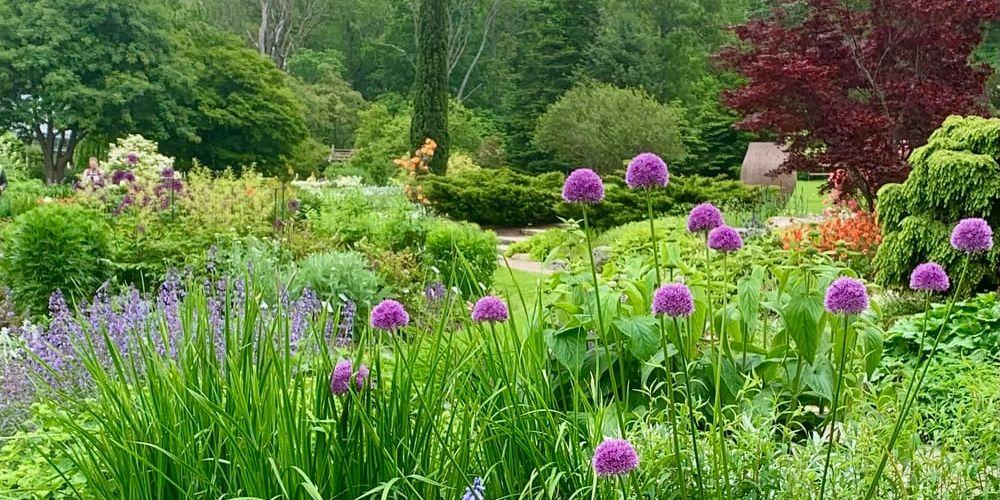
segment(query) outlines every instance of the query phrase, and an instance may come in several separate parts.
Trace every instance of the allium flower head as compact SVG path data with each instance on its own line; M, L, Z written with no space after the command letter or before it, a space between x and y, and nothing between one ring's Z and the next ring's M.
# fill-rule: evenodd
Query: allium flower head
M709 231L724 224L722 213L715 206L710 203L703 203L694 207L691 211L687 220L687 227L689 232L698 232Z
M590 169L582 168L573 171L566 179L563 189L562 196L565 201L571 203L596 204L603 200L604 196L604 188L602 180L597 173Z
M949 277L943 268L936 263L931 262L918 265L911 274L910 281L910 288L917 291L942 292L947 291L950 287L950 282Z
M467 487L462 497L462 500L485 500L485 487L481 477L475 477L471 485Z
M486 296L481 298L475 303L471 316L474 322L505 322L509 317L508 307L503 300L495 296Z
M639 466L639 458L636 451L628 441L621 439L607 439L595 448L592 464L594 470L598 476L613 476L626 474Z
M869 305L869 300L867 290L864 284L857 280L846 277L839 277L827 288L824 304L827 311L833 314L850 314L854 315L859 314L866 310Z
M953 247L958 250L969 253L976 253L990 250L993 246L993 232L987 221L981 218L968 218L960 221L955 227L952 232L950 242Z
M743 242L739 232L729 226L721 225L711 230L708 235L707 243L709 248L722 252L732 252L742 248Z
M690 316L694 311L694 304L692 295L690 290L684 283L669 283L662 286L655 291L653 299L652 310L654 314L665 314L672 317L685 316Z
M347 393L350 389L350 384L352 372L352 362L348 359L344 359L336 364L332 372L330 380L330 387L331 393L335 396L339 396Z
M301 208L301 204L300 200L296 199L293 199L288 201L287 206L288 211L293 212L297 212Z
M410 319L408 314L402 305L395 300L387 299L378 304L371 312L370 322L373 327L384 330L395 330L408 325Z
M369 368L365 364L360 364L355 375L355 386L356 390L360 391L364 389L369 378L370 372Z
M669 181L669 172L666 163L657 155L653 153L641 153L632 159L627 168L625 180L627 185L632 189L659 187L663 187L667 185Z
M137 153L135 152L131 152L127 154L126 159L126 163L131 166L134 166L138 164L139 158Z

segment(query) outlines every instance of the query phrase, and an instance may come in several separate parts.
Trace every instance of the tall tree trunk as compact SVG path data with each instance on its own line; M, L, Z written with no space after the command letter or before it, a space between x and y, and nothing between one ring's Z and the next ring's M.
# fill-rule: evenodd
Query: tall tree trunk
M410 142L413 150L417 149L428 137L437 143L437 147L429 166L431 172L442 175L446 172L449 153L448 114L448 19L448 0L420 0L418 11L418 57L416 75L416 88L410 134Z

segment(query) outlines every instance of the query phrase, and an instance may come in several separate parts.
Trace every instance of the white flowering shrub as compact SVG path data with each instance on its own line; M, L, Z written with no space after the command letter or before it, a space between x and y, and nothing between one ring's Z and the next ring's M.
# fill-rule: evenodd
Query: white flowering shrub
M13 133L5 132L0 135L0 166L6 173L9 180L24 180L30 178L29 167L25 157L25 146Z
M173 169L174 159L163 155L159 153L157 143L149 140L140 135L130 135L110 145L107 161L104 166L107 171L113 172L119 170L125 170L132 171L139 180L149 184L155 183L165 169Z

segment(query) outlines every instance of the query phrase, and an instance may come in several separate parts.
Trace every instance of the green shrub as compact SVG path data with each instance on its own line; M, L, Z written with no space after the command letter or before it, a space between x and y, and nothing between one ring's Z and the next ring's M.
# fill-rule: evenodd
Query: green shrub
M748 207L761 205L771 198L772 189L768 188L747 186L737 181L718 178L690 177L671 177L668 188L653 191L653 207L657 216L670 215L685 215L694 205L704 202L712 202L724 210L735 207L744 211ZM591 225L599 229L606 229L647 218L646 198L644 192L629 190L620 177L605 176L605 199L602 203L588 207ZM565 219L580 219L582 215L581 208L577 205L560 202L556 207L556 215Z
M669 162L681 160L687 155L679 131L685 119L676 107L658 102L642 90L616 88L606 84L584 84L571 89L550 106L539 119L534 141L541 147L553 152L560 161L570 165L587 165L605 173L623 170L624 162L640 151L655 151Z
M16 499L44 498L49 499L78 499L80 491L85 491L86 479L78 473L69 455L65 452L65 448L73 445L69 426L65 426L65 414L47 404L35 404L31 410L31 423L34 430L18 432L7 440L0 440L0 489L3 493L3 498ZM88 416L75 423L79 428L93 429L93 418Z
M110 263L109 228L99 214L76 206L50 204L20 215L16 220L6 244L3 269L17 305L37 313L45 313L49 297L55 290L61 290L70 300L79 300L89 296L110 276Z
M903 184L887 184L879 192L878 211L884 239L873 261L877 271L876 279L885 284L903 284L914 267L922 262L936 261L954 274L958 273L965 256L950 247L949 240L950 231L961 218L982 217L994 227L1000 227L1000 119L952 116L946 119L940 128L931 135L926 145L915 150L910 156L911 172ZM996 246L992 251L970 263L968 279L971 285L983 289L1000 282L1000 246Z
M290 286L290 292L297 295L307 287L313 290L319 298L335 303L339 303L339 297L343 296L355 302L360 306L369 306L378 299L382 284L378 276L368 268L369 264L363 255L356 252L328 252L311 255L299 262Z
M423 257L426 265L442 273L442 281L458 286L464 293L478 295L482 291L481 286L488 288L492 285L493 277L498 262L496 234L482 230L474 224L460 223L442 220L432 225L428 232Z
M1000 300L995 292L979 295L966 301L956 303L941 335L939 350L944 354L965 355L979 352L1000 361ZM925 315L921 313L901 318L888 332L886 339L888 349L894 356L908 359L929 354L933 343L928 341L923 343L923 353L920 349ZM946 320L947 306L943 304L936 304L931 310L927 318L927 328L931 335L936 334Z
M143 291L155 291L170 269L183 269L189 266L196 269L204 267L206 250L214 244L224 241L227 235L216 234L204 225L191 224L181 219L174 222L160 221L151 222L132 215L124 215L113 220L114 231L111 236L112 268L116 281L123 284L133 284Z
M219 276L238 278L245 276L252 270L253 286L267 302L274 303L279 295L278 283L282 282L291 274L294 262L289 251L276 241L247 237L234 240L220 246L209 252L208 263Z
M326 195L318 208L314 207L310 214L314 228L318 234L335 238L341 244L352 247L364 240L388 250L417 249L422 245L425 233L424 218L403 195L369 196L360 189L346 188Z
M582 245L582 239L579 232L560 228L556 228L532 235L529 239L515 243L509 247L505 253L508 257L517 254L526 253L535 261L546 261L556 250L566 250L566 252L556 252L558 253L573 254L571 247L576 247Z
M513 226L551 222L557 220L554 208L559 201L563 177L561 173L550 173L537 176L524 175L509 169L490 170L481 169L466 171L450 176L427 176L423 182L423 193L435 211L453 218L486 225Z

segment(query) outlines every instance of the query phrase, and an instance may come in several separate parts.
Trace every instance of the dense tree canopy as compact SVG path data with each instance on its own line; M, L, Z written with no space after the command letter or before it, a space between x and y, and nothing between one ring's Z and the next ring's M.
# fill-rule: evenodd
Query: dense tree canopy
M1000 3L995 0L883 0L861 3L830 0L779 1L770 15L744 23L735 30L742 43L725 50L720 57L747 79L745 84L727 94L727 103L743 115L740 125L748 130L774 132L791 153L786 169L833 171L832 186L842 192L860 194L872 204L880 185L904 180L909 170L907 158L948 115L986 112L983 85L991 70L983 64L970 64L970 55L981 40L981 23L1000 15Z

